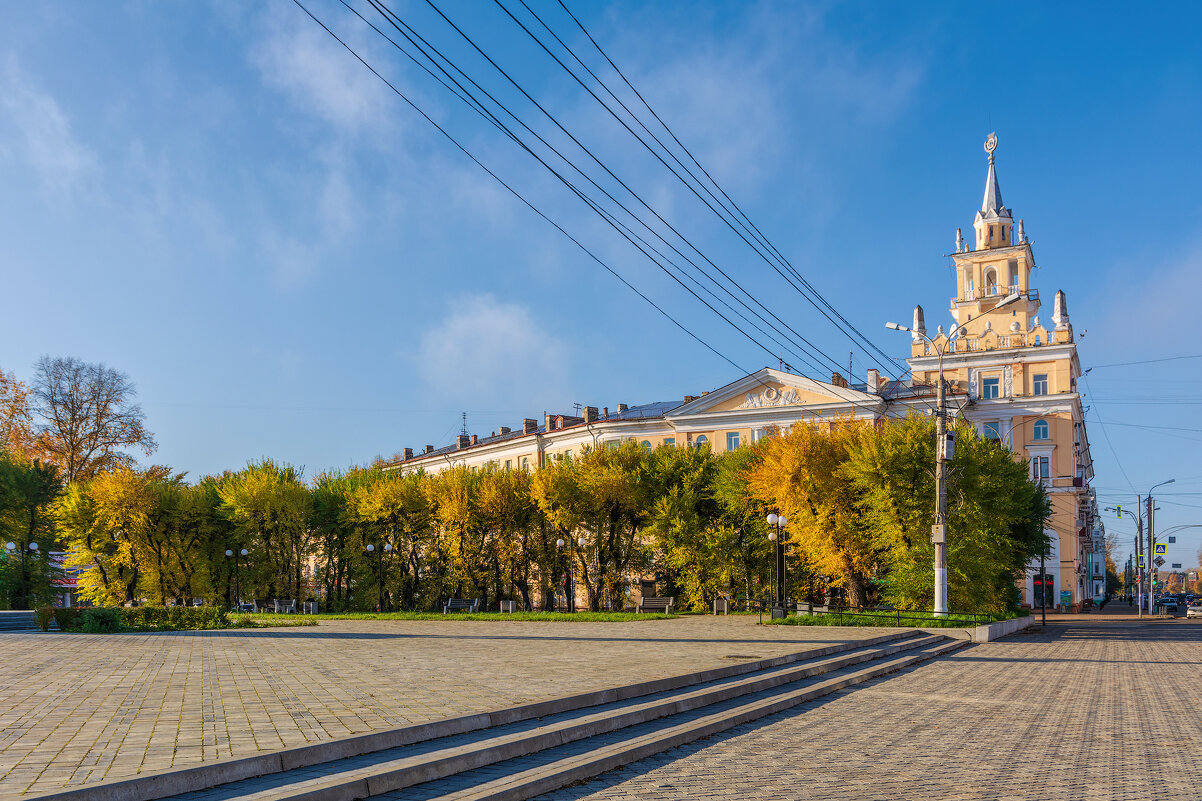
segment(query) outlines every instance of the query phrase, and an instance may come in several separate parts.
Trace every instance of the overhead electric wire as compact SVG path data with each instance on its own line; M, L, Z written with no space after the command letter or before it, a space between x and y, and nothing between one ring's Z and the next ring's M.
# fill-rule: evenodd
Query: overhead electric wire
M1140 365L1180 360L1195 359L1202 358L1202 354L1196 354L1194 355L1186 355L1134 361L1096 365L1092 365L1089 369L1099 369L1126 366Z
M774 320L808 348L814 358L823 358L837 371L840 367L838 362L827 355L756 298L726 272L703 253L616 174L540 103L453 21L434 4L427 0L428 5L499 73L594 162L686 245L751 301L760 307ZM668 247L704 274L704 270L658 232L626 207L524 123L503 104L496 100L437 49L423 38L424 42L454 69L479 88L495 103L558 156L616 203ZM754 311L734 293L706 273L708 278L751 312L771 325L760 313ZM402 24L406 24L390 9L388 14ZM373 6L386 6L379 0L369 0ZM409 31L420 37L412 28L406 25Z
M714 200L720 206L738 222L741 227L757 240L762 239L767 243L766 247L780 262L802 285L812 296L795 285L780 269L776 264L763 253L757 245L748 240L744 233L738 230L725 215L721 213L708 201L670 165L641 137L630 128L613 109L592 91L578 75L565 64L548 48L544 42L525 25L499 0L494 0L499 7L541 47L563 69L567 72L633 136L654 156L688 188L736 234L797 291L834 325L854 340L858 338L860 342L878 354L888 363L892 363L900 370L904 372L902 365L893 357L881 349L861 332L818 292L775 247L771 245L759 230L747 218L747 223L754 232L748 231L747 226L743 225L735 215L730 213L722 202L709 191L704 185L670 150L659 138L655 136L629 108L614 93L575 53L523 0L519 0L526 9L551 35L589 74L632 117L681 168L687 172ZM602 49L581 23L560 0L560 4L577 25L591 41L598 51L622 78L655 118L681 147L702 172L718 190L739 212L746 220L746 216L742 211L688 150L670 128L664 123L616 65ZM823 306L838 318L847 329L841 326L824 311ZM428 4L437 9L433 4L432 0L427 0Z
M424 44L526 130L612 200L621 206L622 204L579 169L544 139L535 132L474 80L455 65L402 20L398 16L394 22L389 16L396 17L377 0L367 0L414 47L437 69L463 93L452 92L462 100L471 99L469 105L531 156L575 194L642 253L704 305L774 358L778 354L745 331L695 293L651 254L648 249L652 251L716 300L772 341L803 361L809 362L818 369L816 364L808 357L795 350L796 342L791 346L784 343L758 326L700 284L678 265L673 262L622 223L595 200L589 197L576 185L565 177L530 148L517 134L498 118L456 78L452 75L424 48ZM339 0L346 7L409 58L438 80L444 87L451 88L416 59L398 43L365 18L343 0ZM739 301L750 312L766 322L754 309ZM710 276L698 269L721 289L730 293ZM625 211L637 220L637 216L622 206ZM413 35L421 40L422 45L413 40ZM653 234L657 234L654 230L643 224Z
M718 350L677 320L669 313L630 283L616 271L557 223L536 207L520 193L486 166L412 100L368 63L359 53L336 34L317 17L299 0L292 0L296 5L398 96L432 125L459 150L536 214L558 230L594 261L655 309L677 327L707 349L737 369L745 373L746 369Z

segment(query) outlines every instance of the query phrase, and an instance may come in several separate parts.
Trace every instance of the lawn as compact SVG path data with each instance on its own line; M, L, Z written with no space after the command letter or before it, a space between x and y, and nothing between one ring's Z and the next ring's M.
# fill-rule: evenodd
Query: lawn
M443 614L436 612L350 612L346 613L328 613L316 615L254 615L255 620L266 621L278 619L310 621L339 620L394 620L417 621L429 620L452 621L546 622L624 622L671 619L678 615L658 614L642 614L622 612L580 612L572 613L550 612L520 612L510 613L488 612Z

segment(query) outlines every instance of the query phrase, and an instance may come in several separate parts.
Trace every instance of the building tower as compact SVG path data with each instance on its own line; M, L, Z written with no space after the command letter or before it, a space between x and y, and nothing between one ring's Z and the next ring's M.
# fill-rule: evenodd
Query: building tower
M956 287L949 309L954 324L935 338L937 347L945 349L944 370L953 407L985 437L996 441L1029 465L1032 478L1045 486L1054 508L1046 529L1053 542L1046 575L1038 575L1038 561L1033 564L1021 587L1024 604L1038 607L1046 586L1048 607L1064 604L1078 610L1083 601L1104 594L1103 535L1093 492L1087 485L1093 474L1082 404L1076 385L1081 372L1064 292L1056 292L1051 328L1040 322L1040 292L1030 284L1035 261L1022 219L1015 227L1012 212L1003 204L995 160L998 138L992 133L985 144L988 161L984 198L974 220L975 247L969 247L958 229L956 251L949 255L955 265ZM934 385L938 375L935 349L916 336L909 361L915 381ZM962 327L958 339L948 335Z

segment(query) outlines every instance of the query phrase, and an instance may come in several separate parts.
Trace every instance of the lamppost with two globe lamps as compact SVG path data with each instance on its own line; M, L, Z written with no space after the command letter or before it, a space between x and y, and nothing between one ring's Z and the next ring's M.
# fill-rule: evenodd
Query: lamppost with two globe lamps
M26 560L26 551L36 557L39 550L38 542L30 542L27 548L21 548L14 542L9 541L5 546L6 552L10 555L20 550L21 563L20 587L19 595L15 597L13 605L14 609L28 609L28 587L29 581Z
M376 612L379 613L383 612L383 599L384 565L383 558L386 553L391 553L393 547L390 542L385 542L382 548L377 549L373 543L366 546L366 551L370 557L373 553L377 554L377 570L378 588Z
M237 611L241 611L242 607L240 576L240 559L244 558L248 555L248 551L245 547L237 550L229 549L225 549L225 556L229 558L233 557L235 582L234 585L234 594L236 597L236 601L231 601L231 608Z
M785 574L784 545L781 533L782 529L787 525L787 516L772 513L767 516L766 522L775 529L769 532L769 540L774 543L774 596L771 614L771 619L783 619L788 615L785 606Z

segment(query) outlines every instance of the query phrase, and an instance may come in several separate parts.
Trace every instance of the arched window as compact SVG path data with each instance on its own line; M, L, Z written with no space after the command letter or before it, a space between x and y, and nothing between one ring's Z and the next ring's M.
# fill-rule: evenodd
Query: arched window
M1037 334L1034 340L1034 344L1037 346L1041 345L1041 336Z
M699 435L695 441L695 447L699 449L705 444L708 443L708 439L706 435Z
M651 441L645 440L641 442L641 446L645 451L650 452L652 451L652 446Z
M1034 422L1032 430L1034 440L1045 440L1049 439L1049 426L1046 420L1041 419Z

